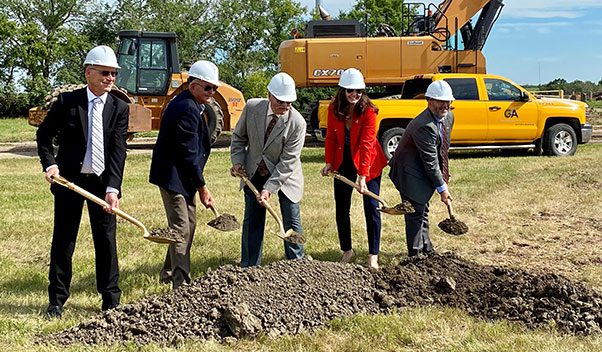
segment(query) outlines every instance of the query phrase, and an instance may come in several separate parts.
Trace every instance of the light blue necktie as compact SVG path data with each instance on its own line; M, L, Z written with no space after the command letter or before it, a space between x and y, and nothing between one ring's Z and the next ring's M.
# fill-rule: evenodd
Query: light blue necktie
M94 174L99 175L105 170L104 155L103 124L102 113L103 103L101 99L98 97L93 100L92 120L91 149L92 147L91 160L92 170Z

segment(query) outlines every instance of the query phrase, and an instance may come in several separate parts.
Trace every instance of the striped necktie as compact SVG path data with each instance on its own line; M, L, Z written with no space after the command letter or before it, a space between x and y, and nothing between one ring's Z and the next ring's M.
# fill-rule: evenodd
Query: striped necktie
M441 147L441 170L443 178L446 183L449 181L449 175L450 177L449 171L448 160L449 140L445 126L444 122L440 120L439 124L441 137L442 138Z
M274 114L271 114L272 117L267 127L264 137L264 143L268 141L267 140L273 129L278 120L278 116Z
M92 150L91 157L91 164L93 173L99 176L105 170L104 153L103 126L102 112L103 108L103 101L98 97L93 100L92 119L91 124L92 122L91 146Z

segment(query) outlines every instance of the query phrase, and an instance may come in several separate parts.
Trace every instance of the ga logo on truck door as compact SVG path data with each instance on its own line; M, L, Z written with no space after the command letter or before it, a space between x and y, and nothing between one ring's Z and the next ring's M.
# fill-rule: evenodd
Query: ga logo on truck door
M513 117L519 118L518 114L515 109L507 109L504 114L506 118L515 118Z

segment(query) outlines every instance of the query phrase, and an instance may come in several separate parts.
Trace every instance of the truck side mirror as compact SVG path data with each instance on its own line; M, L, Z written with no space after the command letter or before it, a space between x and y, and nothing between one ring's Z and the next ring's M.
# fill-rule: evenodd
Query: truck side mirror
M528 102L530 99L529 94L527 92L523 91L521 91L520 94L518 101L524 102Z

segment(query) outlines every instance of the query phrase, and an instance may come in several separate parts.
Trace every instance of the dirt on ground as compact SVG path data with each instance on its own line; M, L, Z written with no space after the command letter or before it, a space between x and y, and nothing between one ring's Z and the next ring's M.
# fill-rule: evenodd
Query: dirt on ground
M323 326L331 319L361 313L374 314L407 307L435 305L460 308L477 317L489 320L508 320L520 323L529 328L550 327L564 333L577 334L600 333L602 324L602 294L556 274L537 274L499 267L483 266L467 261L451 253L408 258L397 265L373 271L359 265L317 261L310 258L277 262L264 267L241 268L228 265L209 272L203 277L168 294L155 296L99 314L95 319L40 339L47 343L66 344L107 344L129 342L144 344L152 342L166 346L177 346L186 339L232 342L240 338L251 338L261 335L273 336L302 333Z

